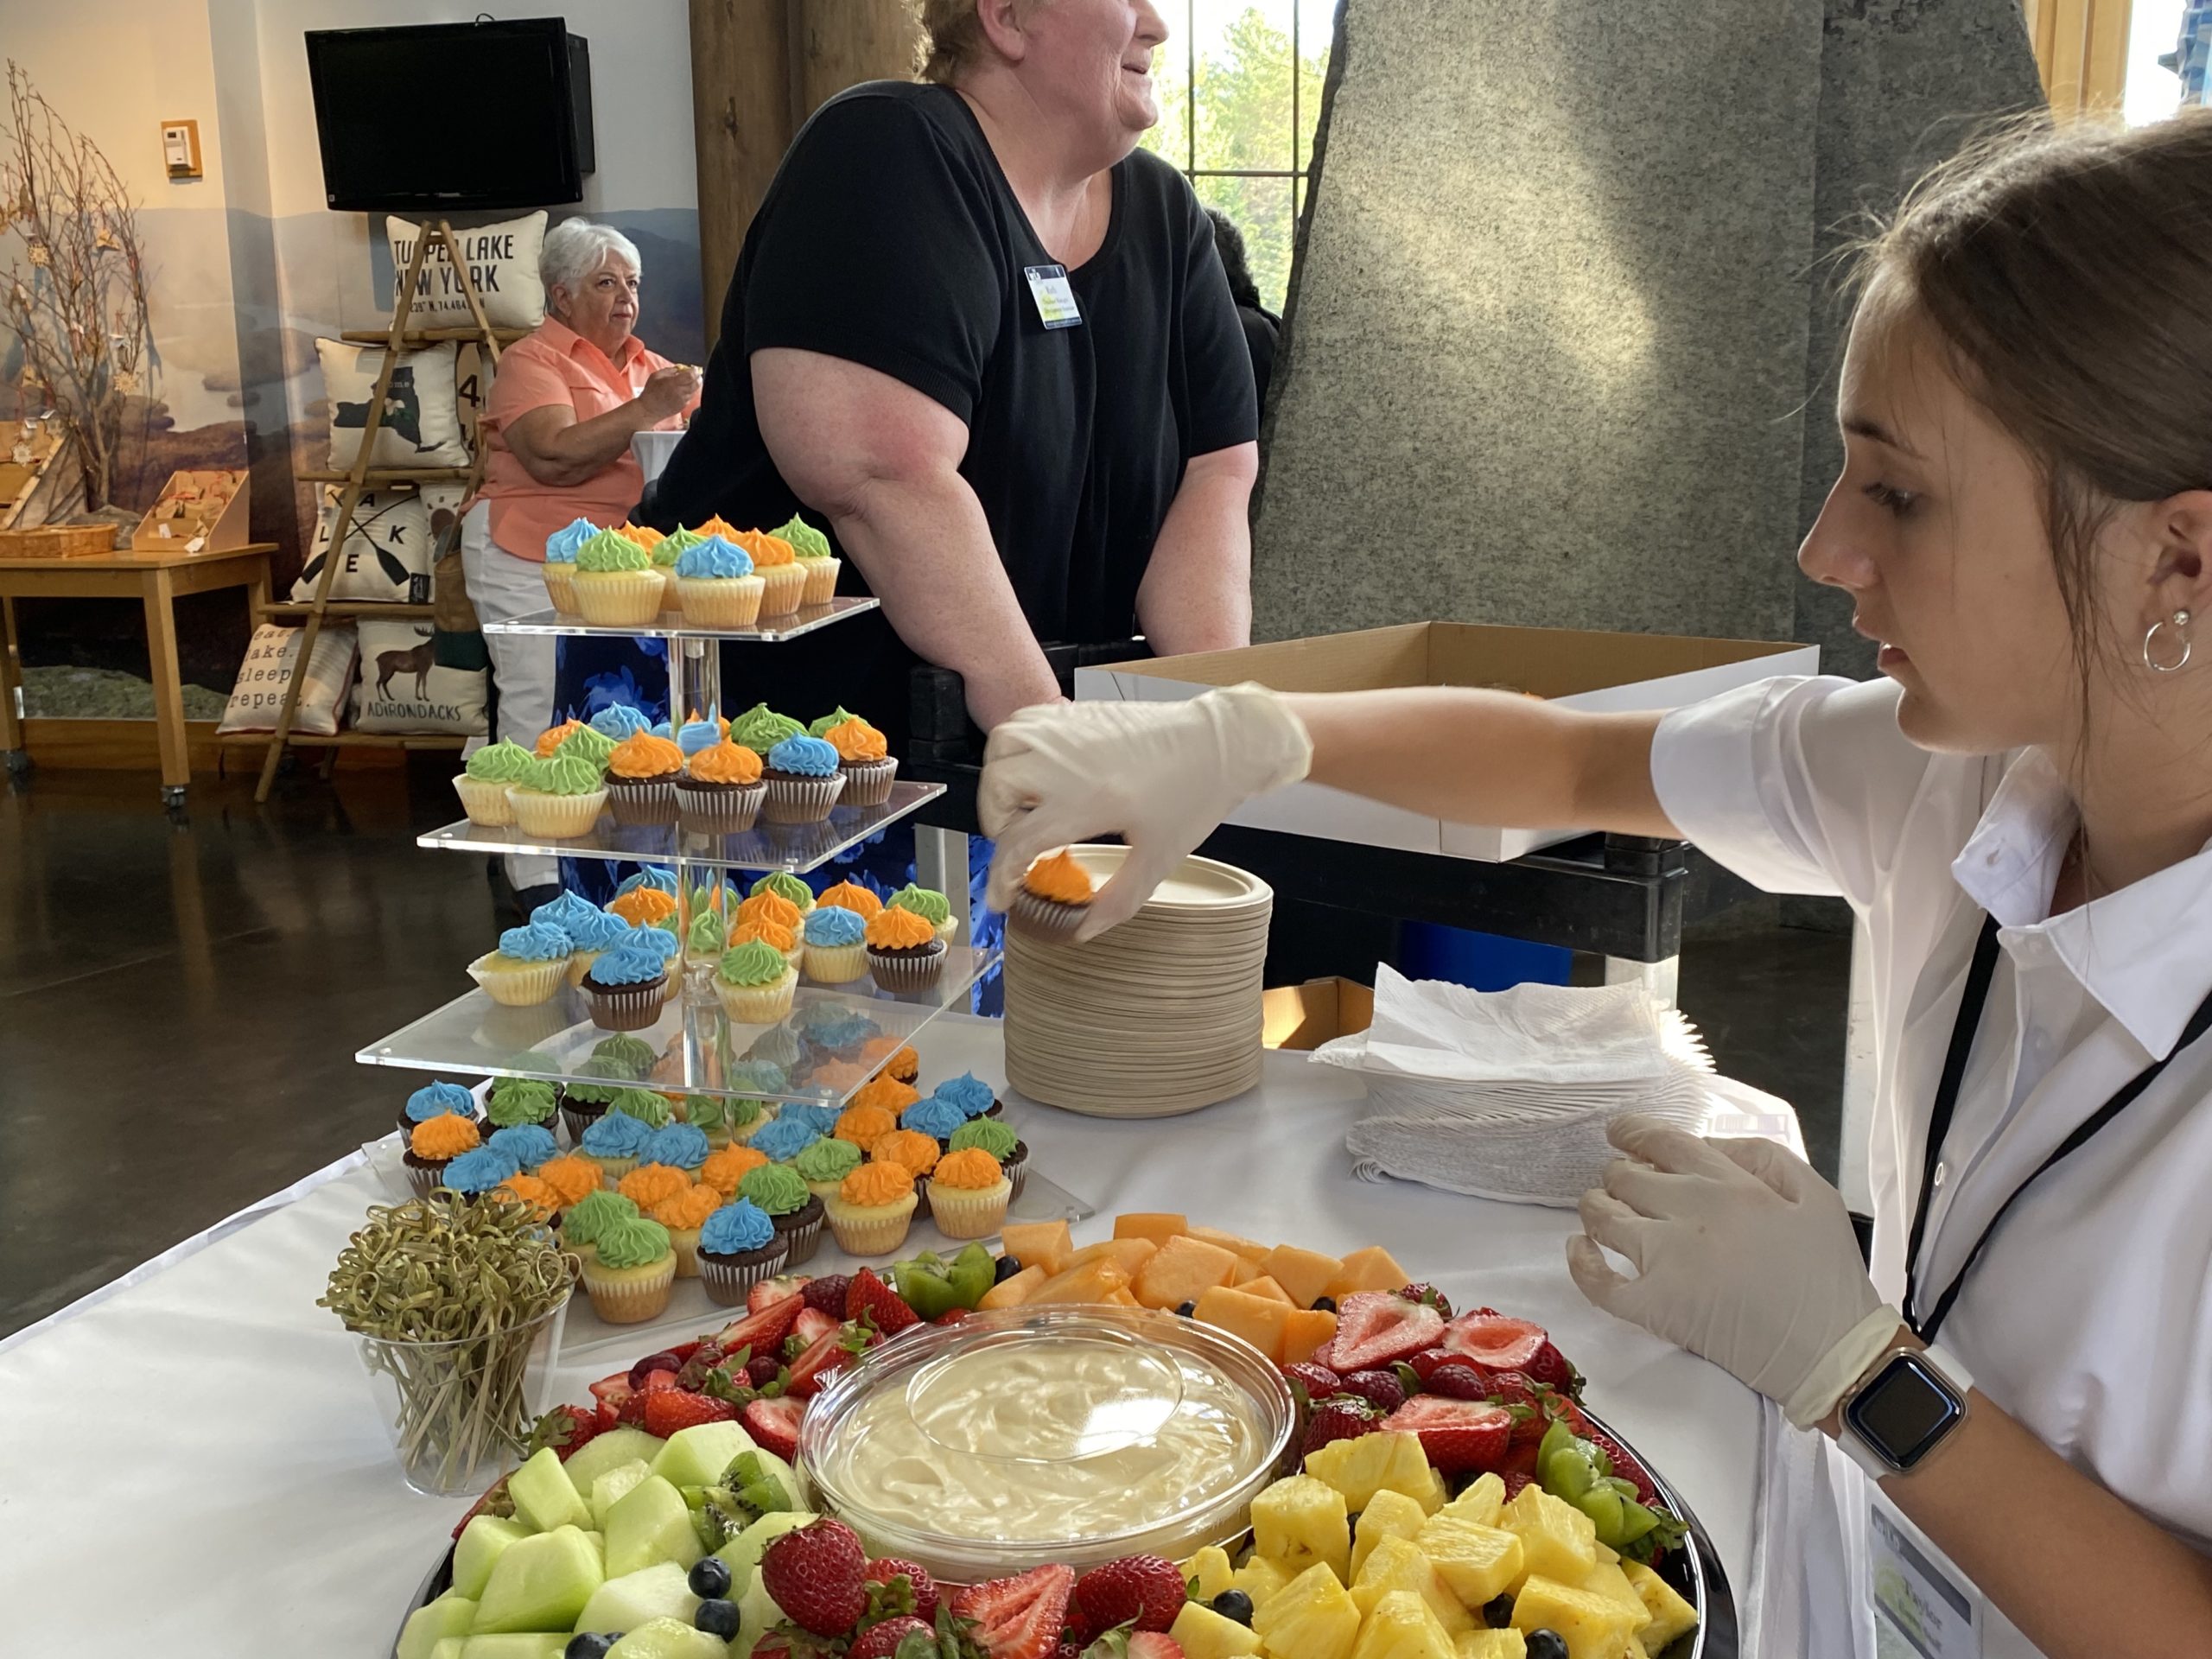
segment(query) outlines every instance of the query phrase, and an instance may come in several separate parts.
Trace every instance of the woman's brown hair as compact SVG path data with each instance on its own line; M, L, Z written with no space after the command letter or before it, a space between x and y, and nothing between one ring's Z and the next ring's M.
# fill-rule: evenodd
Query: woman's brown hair
M2212 110L2193 110L2172 120L2133 130L2020 120L1992 133L1919 182L1888 226L1862 246L1859 283L1893 283L1942 340L1960 383L2026 451L2042 479L2044 513L2086 701L2091 673L2111 653L2094 575L2098 537L2117 507L2212 486Z

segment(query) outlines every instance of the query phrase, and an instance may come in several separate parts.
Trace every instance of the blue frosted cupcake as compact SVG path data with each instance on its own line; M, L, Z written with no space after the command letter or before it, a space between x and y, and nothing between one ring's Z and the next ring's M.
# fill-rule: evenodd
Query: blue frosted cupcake
M630 941L633 930L623 918L601 911L596 911L564 925L572 945L567 981L571 986L581 988L587 975L601 955Z
M856 912L841 908L818 907L805 917L802 930L804 971L808 977L822 983L842 984L858 980L869 971L865 942L866 923Z
M599 957L582 982L582 988L590 995L593 1022L603 1029L621 1032L651 1027L658 1018L669 982L667 954L648 941L633 938Z
M512 1158L518 1172L532 1172L557 1154L557 1143L550 1130L537 1124L524 1124L495 1129L486 1143L486 1148Z
M754 1132L748 1144L774 1162L787 1162L810 1144L823 1137L822 1132L803 1119L793 1116L791 1108L785 1107L776 1118Z
M933 1095L906 1107L899 1120L901 1128L927 1135L938 1142L941 1152L950 1149L949 1144L952 1137L968 1121L965 1114L957 1104Z
M787 1262L788 1243L767 1213L748 1199L741 1198L711 1213L701 1230L697 1251L700 1277L709 1296L718 1306L736 1306L746 1304L750 1287L778 1271Z
M561 927L531 922L500 933L498 950L472 962L467 970L494 1002L508 1007L534 1007L551 1000L561 988L566 976L572 947L568 934Z
M766 822L789 824L815 823L826 820L845 787L841 760L836 748L825 741L802 734L784 738L766 753L763 779L767 791L760 811Z
M398 1117L397 1126L404 1137L410 1134L415 1126L439 1116L458 1116L479 1122L481 1116L475 1096L468 1088L435 1079L410 1095Z
M689 1122L672 1122L652 1133L639 1156L642 1163L666 1165L683 1171L696 1181L711 1148L706 1131Z
M543 577L553 608L566 617L581 614L575 594L574 581L577 553L584 543L598 533L598 527L580 517L547 538L544 547Z
M939 1084L933 1092L933 1097L945 1101L960 1109L964 1118L970 1119L984 1116L1003 1116L1003 1109L990 1085L969 1072Z
M578 1154L598 1166L611 1185L632 1171L640 1163L642 1153L653 1131L637 1119L612 1111L588 1128L582 1135Z
M445 1166L441 1182L445 1187L469 1197L481 1196L521 1172L519 1166L512 1154L488 1142L452 1160Z

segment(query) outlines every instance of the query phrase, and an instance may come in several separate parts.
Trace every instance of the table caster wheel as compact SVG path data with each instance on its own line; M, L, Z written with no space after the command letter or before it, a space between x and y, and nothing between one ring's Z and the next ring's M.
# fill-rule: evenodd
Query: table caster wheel
M163 785L161 788L161 794L164 808L172 812L181 812L186 806L188 786Z
M5 754L7 770L11 776L21 778L27 775L32 768L32 760L27 750L15 749L7 751Z

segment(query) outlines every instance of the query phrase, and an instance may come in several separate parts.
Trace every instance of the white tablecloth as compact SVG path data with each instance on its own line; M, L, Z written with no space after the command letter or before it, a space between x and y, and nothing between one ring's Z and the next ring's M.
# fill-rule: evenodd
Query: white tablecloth
M9 1608L0 1651L84 1658L138 1652L151 1631L172 1657L383 1656L408 1601L469 1500L422 1498L404 1487L379 1425L349 1336L315 1300L347 1234L385 1192L359 1156L242 1224L221 1228L0 1347L0 1602ZM1769 1442L1763 1403L1721 1372L1588 1306L1569 1283L1561 1253L1570 1213L1467 1199L1414 1185L1354 1181L1341 1140L1358 1082L1293 1054L1273 1054L1254 1092L1186 1119L1119 1124L1010 1104L1038 1169L1097 1206L1077 1239L1103 1238L1117 1211L1173 1210L1245 1235L1339 1252L1376 1243L1463 1306L1484 1303L1542 1321L1589 1376L1588 1399L1671 1479L1711 1532L1747 1619L1755 1616L1754 1548ZM924 1081L969 1070L1003 1086L996 1024L950 1016L923 1035ZM563 1399L613 1366L602 1355L563 1368Z

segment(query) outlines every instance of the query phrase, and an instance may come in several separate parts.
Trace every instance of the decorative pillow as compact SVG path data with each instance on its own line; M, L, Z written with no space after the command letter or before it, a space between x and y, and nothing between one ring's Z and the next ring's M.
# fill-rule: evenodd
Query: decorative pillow
M264 623L255 631L218 730L222 733L273 732L297 658L303 629ZM326 626L319 632L294 716L293 731L327 737L338 730L337 711L352 681L357 650L355 630L348 626Z
M486 734L487 674L439 666L434 659L433 629L429 623L364 620L359 624L362 671L354 693L353 726L362 732L439 732L468 735Z
M517 219L453 232L488 321L497 327L534 328L543 321L545 296L538 269L549 216L542 209ZM410 327L473 327L474 321L445 244L438 240L427 250L410 313ZM384 225L394 269L395 296L410 261L420 226L389 214Z
M433 555L428 510L424 500L414 491L397 488L363 493L340 552L340 563L329 592L332 599L419 603L429 601ZM312 554L291 591L294 601L311 601L329 552L335 516L344 493L340 486L326 486Z
M372 458L372 467L464 467L471 459L460 427L456 404L454 344L449 341L401 354L392 378ZM341 472L353 466L365 425L369 401L383 362L384 348L327 340L316 340L330 422L330 467Z

